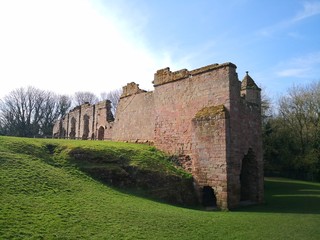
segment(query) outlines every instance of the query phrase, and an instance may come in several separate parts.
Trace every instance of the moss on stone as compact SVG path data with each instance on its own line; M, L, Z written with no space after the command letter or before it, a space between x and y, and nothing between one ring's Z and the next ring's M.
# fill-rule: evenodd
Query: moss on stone
M211 117L220 116L224 114L225 114L226 110L224 106L225 105L217 105L219 106L214 106L206 107L202 109L195 115L195 119L200 119L207 118Z

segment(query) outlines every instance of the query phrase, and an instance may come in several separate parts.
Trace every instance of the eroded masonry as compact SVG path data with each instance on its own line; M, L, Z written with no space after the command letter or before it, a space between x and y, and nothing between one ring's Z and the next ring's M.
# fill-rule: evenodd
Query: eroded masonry
M71 111L62 119L55 124L53 132L55 137L89 139L108 139L116 141L123 141L154 144L158 148L170 154L178 156L181 165L187 170L193 174L195 186L200 200L206 206L216 206L221 209L228 209L236 207L242 202L248 203L253 202L260 203L263 199L263 170L261 124L261 90L247 73L242 81L239 81L236 71L236 66L230 62L222 64L214 64L190 71L184 69L174 72L167 68L159 70L154 75L154 91L142 91L136 83L130 83L123 87L123 92L117 109L115 120L112 114L109 101L104 101L94 105L84 104Z

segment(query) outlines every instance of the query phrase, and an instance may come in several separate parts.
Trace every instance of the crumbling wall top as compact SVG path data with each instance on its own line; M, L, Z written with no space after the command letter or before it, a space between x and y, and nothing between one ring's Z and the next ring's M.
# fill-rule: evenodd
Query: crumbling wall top
M219 64L213 64L189 71L186 69L182 69L178 71L172 72L169 67L162 69L158 70L154 75L154 82L153 80L154 87L165 84L167 83L176 81L197 75L203 73L227 66L236 68L236 65L232 63L228 62L229 63Z
M132 95L141 93L146 92L146 91L139 88L139 84L134 83L136 82L132 82L130 83L129 83L125 86L123 88L122 94L120 98L124 98Z
M175 72L170 71L170 69L168 66L167 68L161 69L156 72L154 76L154 79L153 83L155 87L166 83L175 81L181 79L189 77L190 74L188 70L187 69L183 69Z

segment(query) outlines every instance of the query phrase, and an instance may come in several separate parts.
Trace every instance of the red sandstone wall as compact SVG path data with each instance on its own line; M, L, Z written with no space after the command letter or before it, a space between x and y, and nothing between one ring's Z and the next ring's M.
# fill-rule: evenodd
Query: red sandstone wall
M94 105L86 104L79 106L72 110L63 118L55 123L53 129L53 136L56 137L66 138L70 138L70 134L72 129L72 118L76 119L75 130L75 139L85 139L83 140L92 139L98 139L98 128L103 127L104 131L104 135L101 139L111 139L112 135L113 116L112 116L110 107L110 103L106 100L107 101L102 101ZM85 120L84 122L85 115L88 120L87 133L85 133ZM64 129L66 134L63 135Z
M94 133L95 139L99 138L98 137L98 131L100 127L103 127L104 129L104 134L103 138L106 139L111 139L112 135L112 124L114 123L109 123L107 120L107 102L105 101L104 101L97 103L95 106L95 113L94 118L95 116Z
M230 127L227 117L230 109L230 92L235 91L230 88L239 88L238 95L240 99L240 84L235 71L236 67L232 64L221 65L209 67L208 72L206 67L201 69L197 69L189 72L189 77L180 80L167 83L166 76L170 76L174 80L173 73L168 72L165 68L164 78L160 75L160 83L164 79L165 84L156 86L154 91L155 99L156 118L155 129L155 145L160 148L172 154L186 154L191 156L192 162L192 173L195 179L199 193L199 197L201 200L201 187L208 186L212 187L217 198L217 207L224 209L228 208L227 173L227 164L230 159L230 146L227 140L227 131ZM208 107L214 109L218 106L224 106L224 111L222 115L212 115L202 118L196 117ZM179 71L178 74L186 77L186 71ZM158 71L158 75L163 74Z
M67 135L69 139L70 137L71 129L72 125L71 122L73 117L76 121L75 128L75 137L76 139L81 137L80 134L80 128L79 130L80 124L79 126L80 122L80 109L78 108L72 111L68 114L69 116L68 120L67 118L68 124L68 133Z
M243 158L251 148L254 153L256 163L252 170L256 177L256 181L252 186L255 190L251 198L261 203L263 196L263 166L260 106L247 102L256 100L253 96L259 97L260 92L253 92L247 100L239 96L241 84L236 73L236 66L230 63L220 65L216 64L189 71L185 69L172 73L169 68L157 71L154 82L155 88L154 92L146 92L140 89L137 84L131 83L124 87L123 94L118 106L116 118L113 124L107 121L107 109L104 101L95 105L95 113L91 113L89 125L95 120L92 130L97 138L99 128L104 127L104 138L111 138L118 141L145 142L153 142L160 149L175 155L188 155L186 165L190 168L201 196L201 188L205 186L211 186L217 198L217 206L224 209L239 205L241 188L240 175L243 164ZM82 121L85 113L93 112L92 107L82 107L78 109L73 110L62 122L70 137L72 116L76 119L75 138L81 138L83 131ZM224 109L219 114L215 114L217 109Z
M154 92L155 96L156 121L155 126L155 145L172 154L190 154L193 161L193 167L192 172L199 187L212 186L217 198L217 203L220 208L233 208L239 204L241 187L240 182L240 176L243 158L251 148L255 155L256 164L252 170L256 172L256 182L251 184L256 190L251 200L261 202L263 198L263 169L260 110L259 106L247 102L240 97L240 91L241 83L238 79L235 66L231 64L223 64L214 69L202 72L205 68L189 72L185 70L178 71L176 75L167 69L158 71L155 78L156 87ZM191 123L197 112L206 106L225 105L228 118L202 121L193 121L193 129ZM255 96L259 97L258 91ZM179 81L179 77L184 78ZM200 74L191 74L195 72Z
M68 116L69 118L68 114L63 118L62 119L62 128L61 130L65 132L61 134L62 139L63 138L67 138L68 136L68 127L69 129L68 122Z
M192 120L193 124L193 133L192 140L193 150L192 148L193 156L193 174L195 177L195 181L200 199L202 194L201 189L205 186L211 186L217 198L217 206L222 209L227 209L227 197L228 193L227 188L227 161L226 163L227 156L226 131L228 124L228 113L222 104L219 106L205 108L197 113L196 117Z
M59 138L60 137L59 133L60 135L60 122L64 122L62 121L64 120L60 119L56 121L55 122L53 128L53 137Z
M252 173L257 174L257 183L251 183L256 185L256 196L252 197L252 201L262 202L263 198L263 160L262 143L261 120L261 111L260 106L249 102L247 102L256 100L251 97L248 101L244 98L240 98L240 85L235 85L230 88L230 107L229 111L230 117L230 128L228 129L227 136L229 153L228 160L228 204L230 209L237 206L240 200L241 185L240 182L240 176L242 165L242 161L244 157L248 152L251 147L256 157L256 168L252 169ZM256 90L255 96L257 96L257 102L260 103L260 90ZM230 78L236 78L238 77L230 75Z
M221 66L212 70L198 74L193 74L199 72L196 70L190 72L190 76L181 80L162 85L156 86L154 91L155 105L155 114L156 118L155 123L155 142L156 146L172 154L192 154L191 151L192 120L198 111L205 107L211 106L224 105L228 110L229 106L229 70L235 68L235 66L223 65L218 65Z
M84 140L91 139L92 133L93 135L92 126L93 122L94 106L89 104L83 104L82 106L81 104L80 118L80 122L79 137ZM88 120L88 125L89 131L87 134L87 136L84 136L84 126L85 122L84 119L85 115L87 116L89 121Z
M138 93L121 98L117 110L115 121L113 127L112 139L118 141L141 142L153 142L154 138L154 130L155 122L154 108L155 110L154 101L154 96L153 92L140 92Z

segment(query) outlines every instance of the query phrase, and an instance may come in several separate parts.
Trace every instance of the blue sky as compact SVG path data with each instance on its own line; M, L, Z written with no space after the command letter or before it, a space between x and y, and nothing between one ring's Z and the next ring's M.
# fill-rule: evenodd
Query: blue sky
M120 87L133 80L146 90L152 90L153 74L159 69L167 67L174 71L184 68L192 69L215 63L233 62L236 66L240 81L247 71L257 83L271 97L275 99L294 84L303 84L320 80L320 0L174 0L112 0L108 1L96 0L27 0L0 0L0 98L18 87L32 86L62 94L72 94L77 91L91 91L97 95Z

